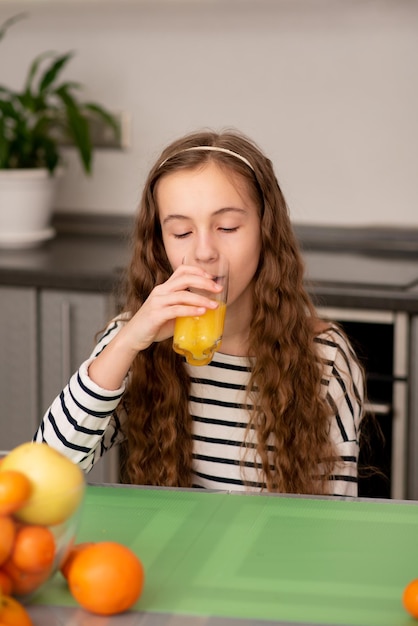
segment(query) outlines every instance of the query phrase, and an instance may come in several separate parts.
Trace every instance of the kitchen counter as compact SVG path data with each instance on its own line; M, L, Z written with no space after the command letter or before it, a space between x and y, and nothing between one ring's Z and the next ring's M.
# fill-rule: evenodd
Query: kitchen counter
M59 234L54 239L36 248L17 250L0 249L0 285L67 289L107 292L112 291L117 285L129 258L129 242L127 237L121 236L64 234Z
M296 231L299 237L306 265L307 286L316 303L321 306L394 310L418 313L418 234L414 231L396 231L361 229L323 228L304 226L297 226ZM94 233L94 227L84 228L87 234L80 234L76 229L59 232L57 237L37 248L22 250L0 250L0 285L31 286L47 289L67 289L85 291L109 292L117 289L130 256L129 229L113 228L108 222L106 233Z
M324 306L335 306L349 308L362 308L388 310L400 310L412 313L418 313L418 258L411 258L399 257L392 255L388 257L383 253L370 255L365 251L352 251L310 250L304 252L308 288L316 304Z

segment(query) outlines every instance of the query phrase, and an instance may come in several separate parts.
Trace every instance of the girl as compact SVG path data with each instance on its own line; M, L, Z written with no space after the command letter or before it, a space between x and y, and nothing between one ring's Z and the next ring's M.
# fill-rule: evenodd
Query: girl
M126 453L126 481L139 484L312 494L357 495L357 467L359 448L359 428L363 410L363 373L347 339L336 325L320 320L304 286L304 267L283 197L270 161L252 141L235 132L198 132L180 139L165 149L148 176L136 221L124 312L111 322L94 351L46 413L34 439L58 448L87 471L113 445L124 442ZM190 287L217 292L220 288L202 268L181 263L186 255L207 268L221 253L228 258L230 271L226 321L221 348L208 366L190 366L171 348L175 317L200 315L215 305L210 298L191 292Z

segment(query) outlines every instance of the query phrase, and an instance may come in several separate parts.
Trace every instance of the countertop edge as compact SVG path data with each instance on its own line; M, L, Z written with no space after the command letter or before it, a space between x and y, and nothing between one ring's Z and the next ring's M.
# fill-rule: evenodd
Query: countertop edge
M4 287L28 287L43 289L90 291L116 296L120 294L124 271L129 261L133 217L113 215L83 215L60 213L54 217L54 226L58 232L56 237L36 248L25 250L0 250L0 285ZM380 309L418 313L418 229L398 229L377 227L363 228L350 228L317 226L305 224L294 224L295 232L299 240L302 254L308 258L313 254L323 259L324 267L337 252L364 258L366 263L378 264L380 260L398 263L401 271L405 263L417 268L416 276L411 276L411 282L405 286L372 286L355 282L357 276L331 276L317 272L316 279L306 278L306 286L316 306L367 309Z

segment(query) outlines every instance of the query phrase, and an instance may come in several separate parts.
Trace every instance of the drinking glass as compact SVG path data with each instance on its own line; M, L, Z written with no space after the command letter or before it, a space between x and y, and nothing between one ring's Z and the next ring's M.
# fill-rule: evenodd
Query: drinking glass
M219 303L217 309L207 309L203 315L182 317L176 317L173 340L173 349L179 354L184 356L190 365L207 365L212 359L214 354L220 347L223 333L227 298L229 273L228 260L221 255L216 262L206 266L199 264L203 269L212 275L213 280L224 287L220 293L207 292L203 290L194 290ZM184 258L183 264L196 265L196 261L191 261Z

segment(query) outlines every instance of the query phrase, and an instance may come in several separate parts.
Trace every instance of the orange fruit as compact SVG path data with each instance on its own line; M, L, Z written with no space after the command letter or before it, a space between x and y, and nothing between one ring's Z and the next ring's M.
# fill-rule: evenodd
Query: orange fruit
M33 623L25 608L15 599L9 596L3 596L0 600L0 623L6 626L33 626Z
M22 526L17 530L11 555L11 559L16 566L22 571L34 573L49 570L54 563L55 553L55 539L53 534L47 527L34 525Z
M13 547L16 531L15 524L11 517L7 516L0 516L0 565L6 561L11 553Z
M111 615L128 610L140 597L144 583L144 570L141 561L129 548L116 542L104 541L85 548L75 557L68 574L68 583L71 594L84 609L100 615Z
M404 589L402 597L403 606L409 614L418 619L418 579L414 579L408 583Z
M1 594L6 595L11 595L12 593L13 587L11 577L2 569L0 569L0 596L1 598Z
M69 571L73 563L76 556L88 546L94 545L94 542L80 542L82 543L75 544L70 548L65 557L60 567L60 571L64 578L68 580Z
M15 565L11 559L10 559L3 564L2 569L10 579L12 584L12 596L22 596L30 594L39 588L48 578L50 573L49 569L38 572L29 572L21 570Z
M28 500L32 490L32 486L28 477L24 474L16 470L0 470L0 515L6 515L14 512L17 510Z

